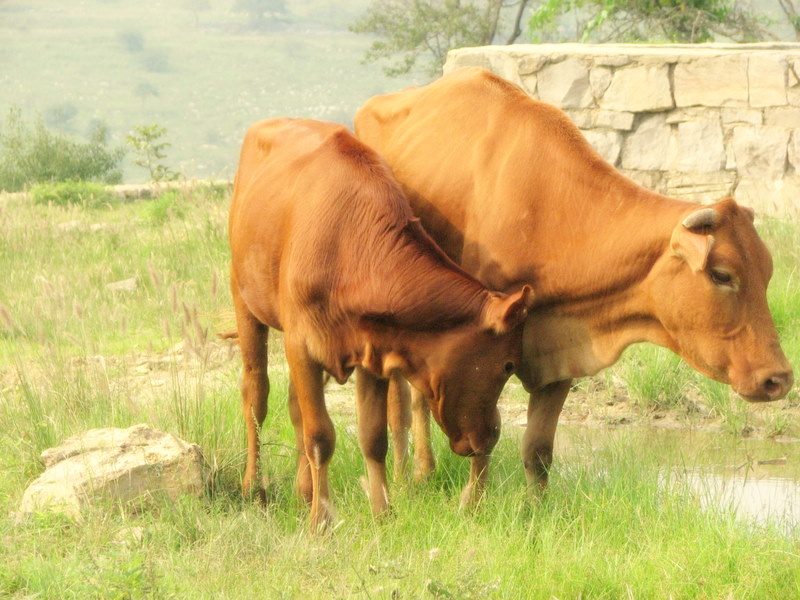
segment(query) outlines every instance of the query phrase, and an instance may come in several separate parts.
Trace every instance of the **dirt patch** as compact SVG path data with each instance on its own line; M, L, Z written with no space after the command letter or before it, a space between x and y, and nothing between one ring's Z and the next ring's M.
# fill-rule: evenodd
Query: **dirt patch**
M631 400L623 382L605 376L582 379L569 394L559 423L597 427L651 426L661 428L689 428L720 431L741 436L786 438L800 437L800 407L788 400L758 405L749 404L736 396L731 399L729 415L707 404L699 393L690 394L675 408L651 408ZM175 394L215 393L223 389L237 395L242 363L235 340L210 339L202 344L182 342L162 352L141 352L118 357L91 356L69 359L66 370L81 371L86 377L104 381L115 396L137 405L160 401ZM504 427L524 427L526 423L527 395L519 382L513 378L506 386L498 404ZM326 401L331 415L347 424L355 422L354 382L352 377L345 385L329 383L326 390ZM0 370L0 388L7 392L20 384L21 375L17 366ZM279 352L270 352L270 373L274 382L280 379L288 380L288 370ZM32 365L24 370L25 383L35 386L53 375L40 366ZM272 340L272 348L279 346L278 340Z
M570 392L560 418L560 423L598 427L651 426L661 428L689 428L720 431L742 436L791 438L800 435L800 407L786 400L765 404L749 404L731 392L731 415L707 404L698 392L690 392L675 408L652 408L631 400L623 382L600 377L582 379ZM135 355L129 363L133 364L127 375L139 398L143 398L154 391L159 395L173 380L200 381L211 387L238 385L241 366L236 340L212 340L198 348L190 344L178 344L165 353L152 355ZM519 382L513 378L506 386L498 404L505 427L524 427L527 421L527 395ZM331 415L345 421L355 421L354 382L352 377L345 385L330 382L326 389L326 402ZM279 353L272 351L270 358L270 375L288 378L288 370Z

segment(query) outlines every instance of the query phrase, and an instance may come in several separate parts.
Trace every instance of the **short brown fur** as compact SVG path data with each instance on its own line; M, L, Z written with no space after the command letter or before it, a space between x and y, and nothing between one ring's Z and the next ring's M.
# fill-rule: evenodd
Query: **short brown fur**
M413 216L404 195L383 161L342 126L306 120L276 119L259 122L248 131L243 144L230 213L229 232L232 254L231 283L244 368L242 386L243 410L248 432L248 453L244 489L264 495L258 480L258 431L265 418L268 383L265 346L269 327L282 330L291 379L291 413L299 452L298 489L311 503L311 526L316 529L332 520L326 472L335 444L335 434L324 404L323 370L343 383L355 368L361 370L359 403L360 443L367 459L373 510L378 514L387 508L384 462L386 447L387 376L398 371L429 396L432 411L458 454L488 455L498 437L497 398L509 374L507 365L518 361L521 330L531 291L527 286L510 296L491 292L459 268L435 244Z
M728 199L713 205L716 223L707 229L687 228L681 222L701 207L648 191L618 172L594 151L562 110L530 98L519 87L483 69L465 67L425 87L372 98L356 113L356 135L382 154L405 189L416 215L441 247L466 270L493 289L509 290L526 281L534 285L538 298L529 315L523 340L523 366L516 372L530 394L527 428L521 451L529 481L546 482L557 421L572 378L593 374L615 362L625 347L646 340L672 349L703 374L728 384L750 401L772 400L783 397L792 386L793 372L782 352L765 297L772 269L771 256L753 228L753 212ZM720 275L733 278L730 284L719 281Z

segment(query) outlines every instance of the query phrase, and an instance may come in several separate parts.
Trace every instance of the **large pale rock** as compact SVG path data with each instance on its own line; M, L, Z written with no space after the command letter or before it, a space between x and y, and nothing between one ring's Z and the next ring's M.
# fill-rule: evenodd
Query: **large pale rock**
M800 175L800 131L793 131L787 149L787 156L789 163L794 170L795 174Z
M702 203L710 203L718 201L732 194L736 181L735 173L731 171L719 171L703 173L681 173L669 172L666 179L666 193L670 196Z
M789 139L789 131L782 128L764 126L760 127L738 126L733 129L732 137L730 142L726 167L730 169L735 168L743 178L763 179L780 179L784 173L787 155L787 147Z
M504 47L491 46L457 49L448 52L446 63L443 67L443 73L446 74L462 67L475 66L485 68L519 85L523 83L520 77L518 55L505 51Z
M596 99L602 97L602 96L608 88L613 78L613 72L611 68L602 66L595 66L590 71L589 77L591 90L593 95Z
M788 106L781 107L767 108L764 111L764 125L771 126L784 127L790 129L796 129L800 128L800 107Z
M788 67L786 59L781 56L773 54L759 55L755 54L749 57L748 67L749 103L751 107L783 106L787 104L787 71Z
M673 168L678 171L685 172L707 172L718 171L724 167L726 159L722 128L719 120L691 121L682 122L677 125L676 144L677 151Z
M758 214L793 218L794 219L800 218L800 176L793 175L777 180L768 180L761 178L746 178L739 181L735 191L735 196L738 203L754 208Z
M568 58L559 62L542 67L537 74L537 87L538 95L541 100L563 108L584 108L592 105L593 99L589 77L589 70L582 61L572 58Z
M610 130L593 129L591 130L582 131L587 140L600 155L608 162L613 165L616 165L622 148L622 135L618 131Z
M645 65L622 68L616 71L608 88L599 101L601 108L618 111L640 112L665 110L673 107L674 103L669 82L669 67L665 64L659 65Z
M126 429L111 428L90 430L81 435L70 438L61 445L44 451L41 458L46 467L46 471L30 484L23 496L19 512L24 515L43 510L57 511L79 518L82 509L98 501L109 502L138 508L156 497L175 498L182 494L201 495L203 491L203 457L199 446L185 442L170 434L152 429L143 424Z
M706 120L713 117L716 114L715 109L696 107L691 107L689 108L681 108L673 110L667 113L666 122L670 124L675 124L689 121Z
M720 112L723 124L728 125L738 125L742 124L759 125L763 125L763 113L761 110L740 108L722 108Z
M605 110L600 109L594 114L593 123L595 127L613 129L623 131L630 131L633 127L635 115L630 112L621 112Z
M748 101L748 61L745 55L729 55L695 59L678 63L675 67L673 76L675 104L679 107L698 105L705 106L746 106Z
M647 170L665 170L670 163L672 138L671 127L667 124L665 114L655 114L644 117L636 130L626 138L622 151L621 164L624 169Z
M595 118L593 109L584 109L582 110L566 110L565 112L579 129L589 129L593 127Z

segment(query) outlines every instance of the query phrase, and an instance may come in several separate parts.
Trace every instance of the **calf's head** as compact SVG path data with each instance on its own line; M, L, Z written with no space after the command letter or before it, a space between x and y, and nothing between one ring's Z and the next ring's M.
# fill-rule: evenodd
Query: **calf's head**
M522 324L526 317L532 294L530 287L526 286L521 290L509 296L491 293L478 321L445 331L425 335L411 354L403 373L414 386L426 395L434 418L448 437L452 450L461 456L484 455L489 454L499 438L500 424L497 402L503 387L520 361Z
M667 345L703 374L732 386L737 393L751 401L768 401L783 398L793 385L793 373L779 345L777 332L767 302L766 290L773 268L771 256L754 228L752 209L738 206L731 198L713 205L699 209L684 217L673 230L668 251L660 258L651 274L651 291L656 315L668 334Z

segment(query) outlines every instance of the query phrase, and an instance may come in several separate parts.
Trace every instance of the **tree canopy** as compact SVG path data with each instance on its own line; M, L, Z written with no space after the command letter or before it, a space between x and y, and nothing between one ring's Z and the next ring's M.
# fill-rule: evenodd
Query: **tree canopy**
M353 32L377 35L364 57L366 62L386 61L384 72L393 77L418 69L433 75L439 73L449 50L458 47L487 45L494 43L511 44L520 37L526 13L530 39L535 42L551 41L616 42L703 42L722 38L740 42L771 38L764 21L738 4L737 0L541 0L537 3L523 0L372 0L366 11L351 27ZM794 13L800 32L800 22L791 0L779 0L788 18Z
M432 75L439 72L449 50L456 47L494 44L498 38L507 43L512 43L520 36L522 16L529 0L517 0L509 4L499 0L470 1L450 0L373 0L365 13L350 27L353 32L378 34L379 39L372 43L365 56L367 62L386 60L390 63L383 69L390 77L407 73L415 68L420 68ZM508 30L503 38L501 30Z
M631 42L665 42L696 43L712 41L721 37L740 42L753 41L770 37L759 18L741 7L733 0L544 0L531 14L529 24L532 41Z

